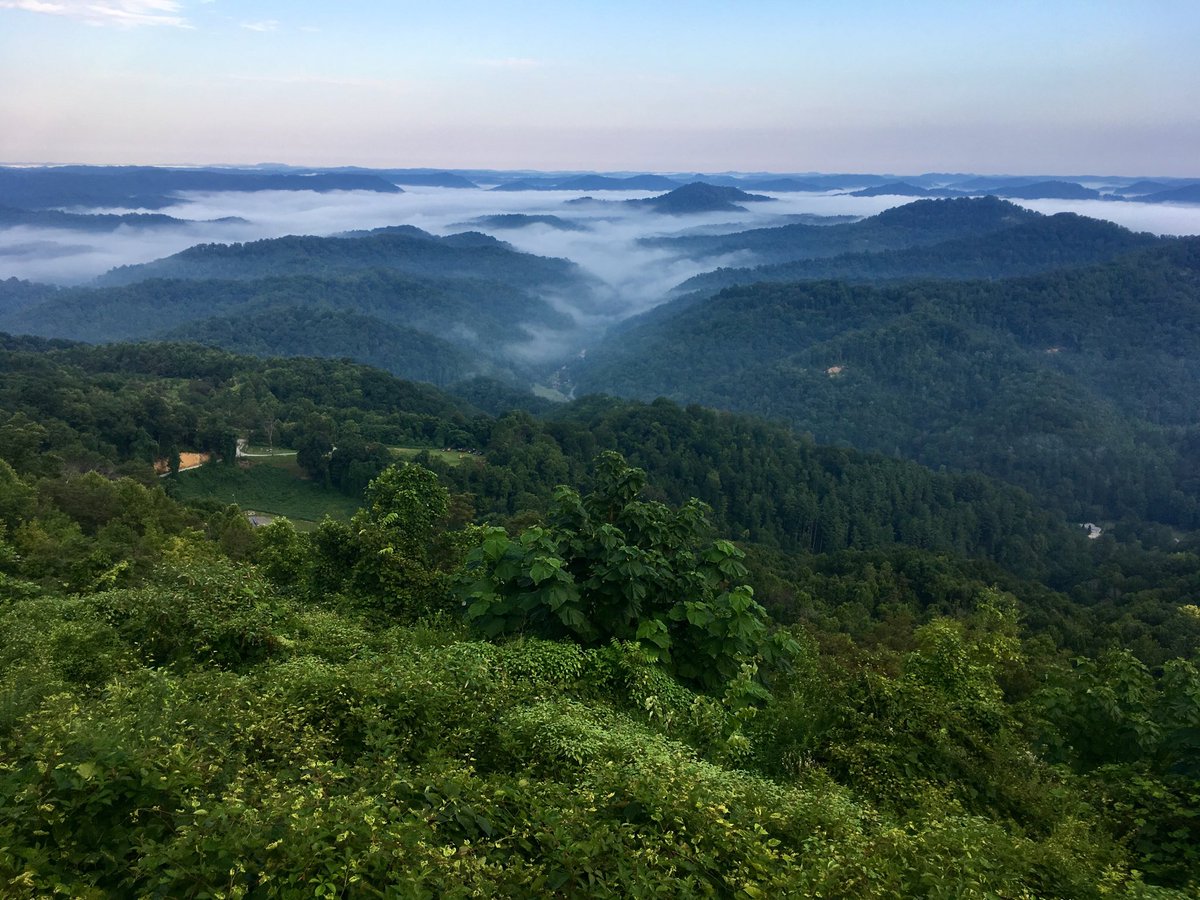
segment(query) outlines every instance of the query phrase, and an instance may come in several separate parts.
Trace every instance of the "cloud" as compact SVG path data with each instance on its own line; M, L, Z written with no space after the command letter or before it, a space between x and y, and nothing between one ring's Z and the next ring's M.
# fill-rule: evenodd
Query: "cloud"
M30 12L68 17L93 25L101 26L108 25L122 27L151 26L191 27L185 18L176 14L181 11L181 4L172 0L0 0L0 9L17 9Z
M277 30L280 24L277 20L265 20L254 22L244 22L240 23L241 27L248 30L259 32L268 32Z

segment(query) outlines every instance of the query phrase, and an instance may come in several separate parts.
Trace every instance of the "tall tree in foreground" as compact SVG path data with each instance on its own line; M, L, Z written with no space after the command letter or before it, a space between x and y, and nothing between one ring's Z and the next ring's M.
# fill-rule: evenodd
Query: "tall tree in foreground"
M769 661L789 648L789 641L769 637L766 611L754 600L752 588L740 582L746 575L742 552L727 540L713 540L707 506L694 498L676 510L662 503L639 499L645 484L645 471L630 467L618 453L608 451L596 458L593 490L585 496L564 485L556 490L544 524L530 527L514 540L500 527L486 530L482 544L468 556L466 567L467 617L486 634L523 633L595 646L614 640L639 642L649 654L684 679L711 688L735 676L743 664L763 657Z

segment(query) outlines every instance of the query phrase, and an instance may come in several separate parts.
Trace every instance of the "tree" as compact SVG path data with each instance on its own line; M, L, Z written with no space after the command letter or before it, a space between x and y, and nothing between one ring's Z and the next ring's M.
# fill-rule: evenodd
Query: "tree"
M418 465L405 463L388 467L366 487L366 505L353 518L351 524L352 545L355 556L350 578L351 590L361 598L377 601L394 614L413 616L438 608L448 602L451 571L456 563L452 540L441 530L449 509L449 494L433 472Z
M742 552L727 540L712 540L706 505L693 498L678 509L638 499L645 485L645 472L627 465L623 457L611 450L595 459L594 489L586 497L563 485L556 490L545 525L530 527L514 540L498 527L486 530L483 541L466 559L463 593L469 604L466 617L486 634L528 633L595 646L615 640L637 642L678 676L712 688L736 676L741 664L756 657L772 657L788 643L769 641L766 615L749 586L739 583L746 573Z

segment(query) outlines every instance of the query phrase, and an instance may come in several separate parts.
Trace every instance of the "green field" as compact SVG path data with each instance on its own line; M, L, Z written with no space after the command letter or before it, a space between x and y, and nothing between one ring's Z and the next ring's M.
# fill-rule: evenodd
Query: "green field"
M274 517L285 516L301 531L310 531L327 515L340 520L348 520L360 505L360 500L308 480L296 462L296 450L251 446L244 447L245 456L241 457L238 466L207 465L170 476L167 485L169 492L180 501L208 499L235 504L245 510ZM464 461L482 459L464 452L412 447L390 447L391 452L399 459L412 459L424 452L449 465L461 465Z
M433 458L452 466L457 466L468 460L481 460L483 457L460 451L423 448L399 447L389 447L390 451L399 458L408 460L413 459L421 453L426 452Z
M346 496L337 491L304 479L293 454L254 459L248 468L209 464L168 478L168 491L179 500L210 499L236 504L243 509L273 516L286 516L302 531L312 530L327 515L340 520L347 520L360 505L359 499Z

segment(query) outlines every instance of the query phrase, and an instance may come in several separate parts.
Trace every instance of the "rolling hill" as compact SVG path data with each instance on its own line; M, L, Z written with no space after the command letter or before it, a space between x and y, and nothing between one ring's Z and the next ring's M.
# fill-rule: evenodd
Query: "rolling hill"
M1012 277L1105 261L1161 241L1152 235L1135 233L1109 222L1066 213L1033 218L1012 227L982 235L955 239L937 244L871 253L856 253L749 268L723 268L691 278L679 286L679 290L711 292L737 284L747 284L759 281L793 282L817 280L882 281L918 278L971 279Z
M1200 240L1190 239L1151 248L1102 266L992 282L916 281L889 287L854 286L843 283L759 284L727 289L705 300L694 295L630 321L573 367L577 389L649 399L657 396L754 413L784 421L824 442L843 442L940 466L981 471L1025 487L1076 518L1130 515L1192 527L1200 523L1194 480L1200 386Z

